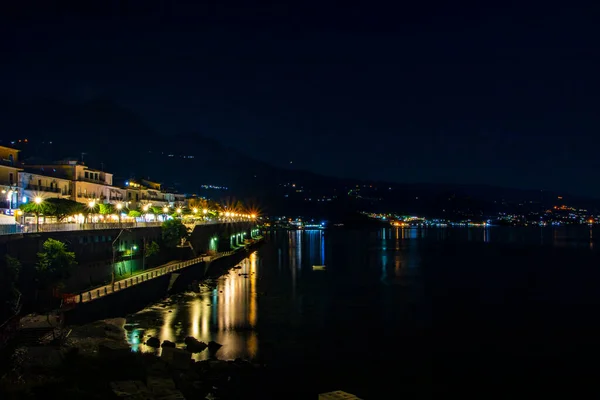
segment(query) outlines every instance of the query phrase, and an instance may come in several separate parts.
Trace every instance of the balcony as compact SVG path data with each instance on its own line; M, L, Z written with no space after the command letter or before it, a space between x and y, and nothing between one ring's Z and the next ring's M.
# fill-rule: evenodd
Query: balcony
M99 179L97 180L89 178L81 177L81 176L77 178L77 181L87 182L101 185L110 186L105 180Z
M58 193L64 195L70 195L72 191L58 188L59 187L50 187L46 186L34 185L29 184L24 187L24 190L45 192Z

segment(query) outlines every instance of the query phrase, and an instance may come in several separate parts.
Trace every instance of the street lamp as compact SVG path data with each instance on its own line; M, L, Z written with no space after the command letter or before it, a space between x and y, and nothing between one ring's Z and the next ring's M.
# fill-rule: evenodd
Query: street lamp
M179 213L179 218L181 218L182 209L181 208L177 208L176 211L178 215Z
M89 212L90 218L91 220L92 218L93 210L96 204L93 200L88 203L88 207L90 210L90 214Z
M163 207L164 218L162 219L166 220L167 212L168 214L169 209L166 205L165 207Z
M121 227L121 211L123 207L124 206L120 203L119 202L116 206L116 207L118 211L119 224Z
M144 213L144 220L147 221L147 213L149 209L149 205L147 204L145 205L144 205L142 209L143 209Z
M34 201L37 206L36 209L36 232L39 232L39 206L41 205L43 201L42 197L38 196L34 198Z

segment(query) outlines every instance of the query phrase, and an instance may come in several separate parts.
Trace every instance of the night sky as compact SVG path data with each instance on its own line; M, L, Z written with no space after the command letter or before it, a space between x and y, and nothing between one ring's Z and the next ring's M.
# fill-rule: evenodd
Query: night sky
M480 183L520 188L565 190L577 194L600 196L598 147L600 143L600 71L598 10L515 6L463 5L453 2L384 6L371 2L358 6L321 2L300 7L280 2L274 5L189 5L181 1L155 7L153 2L133 1L88 8L55 10L45 5L32 14L31 7L11 10L3 15L1 81L4 95L25 99L40 96L79 101L107 95L140 115L161 134L200 132L275 165L306 169L327 175L407 182Z

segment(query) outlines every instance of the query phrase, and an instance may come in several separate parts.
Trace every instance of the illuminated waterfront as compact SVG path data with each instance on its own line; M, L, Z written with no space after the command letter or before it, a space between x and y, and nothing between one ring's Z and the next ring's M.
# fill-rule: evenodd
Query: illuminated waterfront
M587 325L593 308L599 304L600 256L595 241L600 235L585 227L567 228L500 228L446 229L390 228L356 231L273 231L267 235L268 242L242 263L242 270L233 269L214 281L214 287L201 286L200 293L187 292L156 304L128 318L128 337L135 350L161 352L140 343L149 335L174 342L183 349L186 335L206 342L213 340L223 345L216 355L222 359L247 358L272 365L282 384L304 383L299 390L309 394L342 388L363 398L379 398L383 392L425 398L431 396L434 386L464 390L475 379L489 385L501 378L506 389L520 387L522 377L534 369L540 380L528 381L531 387L538 387L559 372L567 379L578 370L575 361L580 355L570 344L575 342L592 352L596 350L594 330ZM206 351L193 355L196 360L206 359L210 355ZM325 271L312 270L313 265L326 265ZM379 377L375 382L370 378L374 373Z
M160 355L160 350L142 344L150 336L157 337L162 341L167 340L175 343L180 347L184 347L184 340L188 335L205 342L215 341L224 345L219 352L221 358L254 358L257 353L257 335L255 331L257 318L257 294L256 290L257 272L257 256L256 251L240 263L241 269L233 269L214 281L215 286L200 285L198 294L192 291L177 295L166 301L152 306L138 313L132 318L128 318L128 340L134 351L155 352ZM201 360L208 358L208 351L194 354L194 359Z

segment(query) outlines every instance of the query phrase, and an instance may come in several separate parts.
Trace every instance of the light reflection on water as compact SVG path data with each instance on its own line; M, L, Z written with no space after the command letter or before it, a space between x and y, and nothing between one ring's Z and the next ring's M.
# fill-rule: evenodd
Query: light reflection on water
M201 285L199 293L189 292L175 297L173 301L167 301L152 306L128 318L126 326L128 341L134 351L152 352L159 355L161 350L147 346L143 343L150 337L158 337L161 341L168 340L174 342L178 348L185 348L184 339L188 336L192 336L199 340L206 342L213 340L223 345L217 354L220 359L227 359L239 357L253 359L257 355L259 343L255 330L258 312L256 285L258 270L258 257L256 251L240 263L243 269L233 269L216 280L215 289ZM194 359L199 361L209 358L208 350L193 355ZM245 273L249 276L240 275Z

